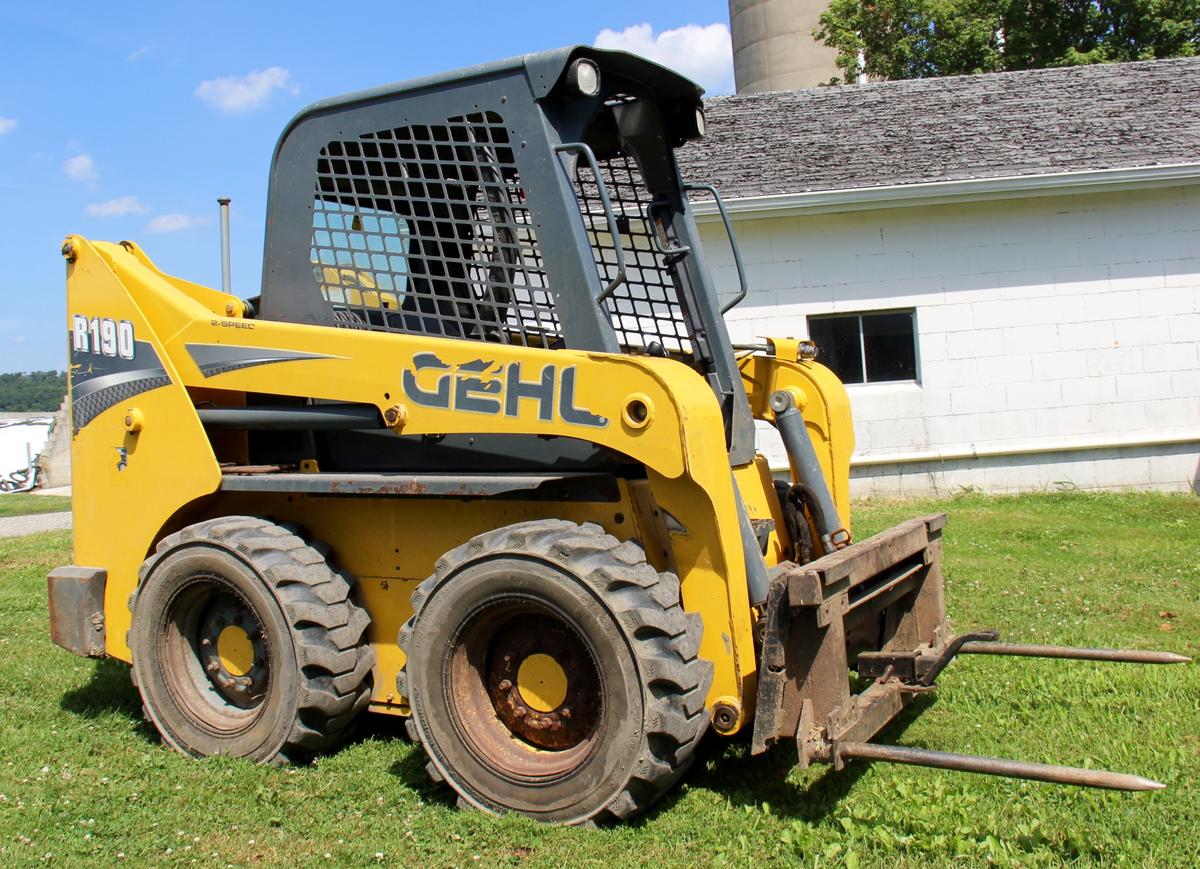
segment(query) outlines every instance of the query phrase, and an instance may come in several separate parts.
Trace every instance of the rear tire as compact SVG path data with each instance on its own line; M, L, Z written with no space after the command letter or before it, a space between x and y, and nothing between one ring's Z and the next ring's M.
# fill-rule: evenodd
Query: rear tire
M435 573L412 593L414 613L398 637L408 659L397 685L413 710L408 731L427 753L430 778L453 787L461 804L496 813L517 812L545 821L570 824L630 817L647 808L685 772L708 723L705 704L713 666L697 657L703 628L699 615L683 613L677 576L654 570L636 543L619 541L595 525L556 520L540 520L508 526L476 537L440 558Z
M287 528L259 518L234 515L197 523L163 539L143 566L130 607L133 619L129 636L134 675L148 717L170 747L194 756L229 755L264 762L299 760L337 744L349 731L354 718L369 703L375 654L366 639L368 613L352 601L349 577L333 569L317 550Z

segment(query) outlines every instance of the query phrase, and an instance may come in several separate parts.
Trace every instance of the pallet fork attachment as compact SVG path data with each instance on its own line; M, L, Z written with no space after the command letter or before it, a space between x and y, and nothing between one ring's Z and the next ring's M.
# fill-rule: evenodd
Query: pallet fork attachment
M1162 784L1127 774L877 744L870 742L916 695L934 691L938 674L959 654L1028 656L1153 664L1187 663L1187 656L1164 652L1001 643L993 630L951 636L945 619L941 566L941 532L946 516L937 514L912 520L802 566L787 562L774 569L763 615L763 644L752 752L760 754L776 742L795 738L801 768L815 762L829 763L840 770L849 758L867 759L1118 790L1158 790ZM858 694L850 694L849 670L872 682Z
M849 757L1032 780L1071 785L1130 791L1151 791L1165 788L1164 784L1140 776L1114 772L953 753L902 746L883 745L871 743L841 743L835 748L838 765Z

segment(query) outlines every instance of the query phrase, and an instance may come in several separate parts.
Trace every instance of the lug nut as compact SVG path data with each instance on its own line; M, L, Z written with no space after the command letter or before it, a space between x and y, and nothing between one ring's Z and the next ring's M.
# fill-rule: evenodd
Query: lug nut
M506 691L510 690L513 686L510 680L505 679L500 682L498 686L501 691Z

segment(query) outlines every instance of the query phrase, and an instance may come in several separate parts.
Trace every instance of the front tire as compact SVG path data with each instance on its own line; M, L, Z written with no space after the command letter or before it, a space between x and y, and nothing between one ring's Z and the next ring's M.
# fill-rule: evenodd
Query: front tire
M364 637L370 618L351 599L349 578L332 568L321 554L289 529L256 517L231 516L200 522L163 539L142 567L139 584L131 600L132 624L129 635L134 675L148 717L169 746L193 756L229 755L261 762L300 760L339 743L370 698L375 652Z
M637 543L618 541L597 525L540 519L509 526L478 536L439 559L435 573L412 594L414 614L399 634L408 662L397 683L411 707L410 732L428 753L430 777L448 783L459 795L461 803L491 812L519 812L544 821L571 824L630 817L648 807L685 772L708 722L704 707L713 667L698 657L702 625L699 615L682 612L678 578L650 567Z

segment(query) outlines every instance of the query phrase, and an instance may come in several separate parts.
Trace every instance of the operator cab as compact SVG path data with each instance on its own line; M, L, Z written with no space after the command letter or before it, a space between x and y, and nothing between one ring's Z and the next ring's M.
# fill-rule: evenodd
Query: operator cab
M731 460L740 465L753 456L753 425L673 151L704 134L702 88L675 73L636 56L579 46L483 65L452 76L433 77L317 103L297 116L281 136L272 167L261 311L265 319L426 336L449 339L671 357L688 365L708 380L724 409Z

